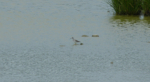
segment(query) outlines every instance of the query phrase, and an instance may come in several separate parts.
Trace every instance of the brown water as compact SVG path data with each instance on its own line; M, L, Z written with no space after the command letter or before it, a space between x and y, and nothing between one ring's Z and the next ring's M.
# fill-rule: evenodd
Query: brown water
M149 64L150 57L149 53L150 41L150 24L149 17L145 17L141 19L140 16L117 16L113 14L113 9L107 4L105 0L52 0L20 0L22 1L14 0L7 0L3 1L0 1L0 45L0 78L2 82L55 82L111 82L149 82L150 72L150 62ZM71 38L71 36L83 43L83 45L75 45ZM93 34L98 34L100 37L92 37ZM82 37L82 35L87 35L90 37Z

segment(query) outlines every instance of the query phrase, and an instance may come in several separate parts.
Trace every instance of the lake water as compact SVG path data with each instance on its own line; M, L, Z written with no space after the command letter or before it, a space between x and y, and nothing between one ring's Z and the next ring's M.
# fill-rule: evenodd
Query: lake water
M114 15L113 10L106 2L105 0L0 0L0 11L1 9L0 18L0 81L3 82L149 82L150 80L150 20L149 22L150 17L130 16L118 16ZM83 45L75 45L71 38L71 36L83 43ZM99 37L91 37L95 34L99 35ZM82 35L87 35L90 37L82 37Z

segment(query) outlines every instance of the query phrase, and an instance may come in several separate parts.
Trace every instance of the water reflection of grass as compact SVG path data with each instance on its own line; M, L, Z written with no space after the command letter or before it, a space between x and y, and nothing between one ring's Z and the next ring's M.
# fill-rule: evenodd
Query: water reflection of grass
M113 22L119 21L123 23L124 22L128 22L135 23L140 21L139 16L125 16L115 15L117 16L113 16L111 19L112 23Z
M117 15L115 17L114 15L111 19L110 17L110 22L113 24L117 24L117 26L121 27L119 26L123 27L127 25L132 25L130 26L134 25L132 26L136 25L140 25L141 24L145 26L143 27L147 27L150 28L150 19L149 21L150 17L146 17L142 20L138 17L140 16L131 16L123 15L125 16ZM115 27L114 25L113 27Z

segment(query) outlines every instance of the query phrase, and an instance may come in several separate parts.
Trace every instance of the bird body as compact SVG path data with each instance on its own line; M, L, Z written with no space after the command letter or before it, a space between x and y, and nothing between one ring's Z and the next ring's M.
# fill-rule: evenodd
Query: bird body
M75 40L72 36L72 38L75 43L75 44L81 42L77 40Z

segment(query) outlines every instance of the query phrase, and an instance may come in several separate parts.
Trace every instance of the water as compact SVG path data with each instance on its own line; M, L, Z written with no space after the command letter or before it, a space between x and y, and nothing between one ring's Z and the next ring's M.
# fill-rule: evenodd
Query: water
M149 53L150 41L150 24L149 17L145 17L141 19L137 16L117 16L113 15L113 11L111 7L107 4L105 0L49 0L8 0L0 1L0 45L0 80L3 82L54 82L108 82L149 82L150 72L150 62L149 64L150 57ZM71 36L83 43L83 45L74 45ZM94 34L98 34L100 37L91 37ZM83 35L88 35L89 37L80 37Z

